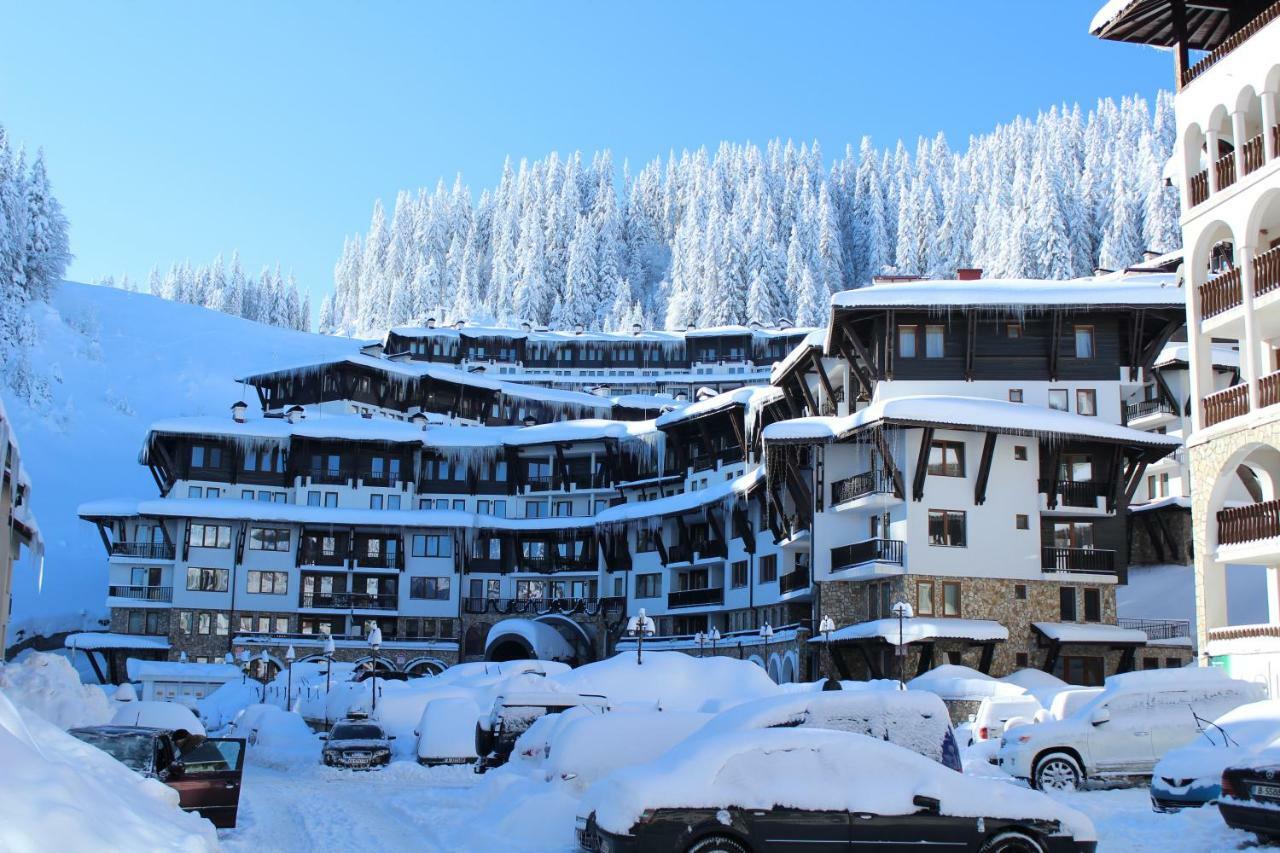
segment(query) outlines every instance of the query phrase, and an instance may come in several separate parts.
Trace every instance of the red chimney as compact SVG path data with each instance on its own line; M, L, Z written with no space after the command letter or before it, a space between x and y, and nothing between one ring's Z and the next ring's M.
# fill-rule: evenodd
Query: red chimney
M958 281L972 281L981 279L983 270L980 268L959 268L956 273Z

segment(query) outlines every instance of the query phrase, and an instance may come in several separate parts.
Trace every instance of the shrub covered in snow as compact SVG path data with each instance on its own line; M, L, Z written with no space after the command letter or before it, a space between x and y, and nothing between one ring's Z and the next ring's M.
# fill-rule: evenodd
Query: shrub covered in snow
M0 664L0 689L14 702L38 714L45 719L62 728L103 724L111 718L113 710L104 692L93 686L81 684L78 674L65 657L53 654L35 653L25 657L21 662Z

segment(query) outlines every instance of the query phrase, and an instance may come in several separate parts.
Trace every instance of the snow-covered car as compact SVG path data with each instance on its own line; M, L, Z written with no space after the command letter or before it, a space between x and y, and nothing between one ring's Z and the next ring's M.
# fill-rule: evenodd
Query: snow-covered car
M984 699L979 706L969 728L974 743L990 740L998 740L1004 733L1008 721L1015 718L1034 720L1037 714L1044 710L1039 700L1031 694L1014 696L995 696Z
M1047 719L1054 720L1062 720L1071 716L1103 691L1102 687L1082 687L1064 690L1055 695L1047 709Z
M477 721L475 729L475 750L479 758L474 768L478 774L505 764L513 752L517 739L539 719L549 714L558 714L570 708L583 707L596 713L604 713L610 708L606 697L598 695L549 692L515 692L497 696L488 715L483 716Z
M182 731L197 735L207 734L204 726L194 712L184 705L165 701L139 701L122 704L117 708L110 722L113 726L142 727Z
M326 742L322 752L322 763L327 766L355 769L367 769L387 765L391 759L391 742L396 736L387 734L380 724L367 718L358 717L337 721L327 734L321 736Z
M417 729L413 732L417 738L416 754L418 763L423 765L470 764L478 758L475 748L475 727L481 713L480 709L473 699L463 696L434 698L425 705Z
M1219 798L1223 773L1227 767L1246 761L1254 751L1269 746L1280 737L1280 700L1265 700L1241 706L1212 721L1203 721L1201 735L1187 745L1169 752L1155 765L1151 783L1151 797L1155 811L1173 811L1187 807L1198 807Z
M1094 853L1097 835L1089 818L1037 792L956 773L912 751L863 735L816 729L763 729L697 737L648 764L616 771L591 787L581 801L575 833L583 850L616 852L660 850L692 853L835 849L849 850L954 849L987 853Z
M557 779L581 790L608 774L623 767L642 764L657 758L703 728L714 717L707 713L679 711L619 710L604 714L566 712L564 724L555 728L549 735L543 767L548 781Z
M718 715L704 728L703 735L726 732L770 728L812 728L856 733L895 743L958 771L962 770L960 755L946 706L938 696L930 692L914 690L841 690L786 694L758 699L741 704Z
M984 699L996 696L1017 696L1027 694L1026 688L999 680L977 670L961 665L943 664L911 679L906 686L910 689L927 691L937 695L944 701L954 724L961 724L974 714Z
M1266 747L1252 753L1248 760L1225 769L1221 778L1221 789L1217 804L1223 820L1232 828L1255 833L1261 843L1270 844L1280 842L1280 747Z
M1150 776L1157 761L1167 752L1192 742L1201 732L1196 718L1214 719L1241 705L1265 698L1262 686L1231 678L1218 668L1185 668L1126 673L1108 678L1103 691L1066 719L1018 728L1002 737L996 763L1006 772L1041 789L1074 790L1090 779L1119 779Z

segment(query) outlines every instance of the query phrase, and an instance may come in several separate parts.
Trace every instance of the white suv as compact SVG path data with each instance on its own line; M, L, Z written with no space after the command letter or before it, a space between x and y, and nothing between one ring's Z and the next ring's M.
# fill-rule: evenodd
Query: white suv
M1105 689L1073 714L1061 720L1013 729L1002 738L996 763L1011 775L1029 781L1034 788L1072 790L1091 778L1150 776L1155 764L1167 751L1191 742L1200 733L1200 720L1212 720L1238 706L1265 698L1263 686L1230 678L1217 668L1182 668L1128 673L1107 678Z

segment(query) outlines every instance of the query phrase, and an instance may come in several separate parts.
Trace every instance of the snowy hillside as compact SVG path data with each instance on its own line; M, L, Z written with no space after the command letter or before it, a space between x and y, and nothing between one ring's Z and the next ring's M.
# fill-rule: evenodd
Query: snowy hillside
M270 327L199 307L109 288L64 282L50 304L32 303L28 308L41 340L31 357L32 366L46 374L52 387L53 404L39 412L4 391L4 401L17 429L25 463L34 480L33 503L48 549L42 572L27 553L15 572L12 632L69 628L105 616L106 561L97 530L76 518L75 509L82 501L102 497L155 495L155 482L136 458L147 428L154 419L186 415L229 415L227 407L240 398L256 406L256 395L234 383L234 378L256 370L357 351L356 341Z

